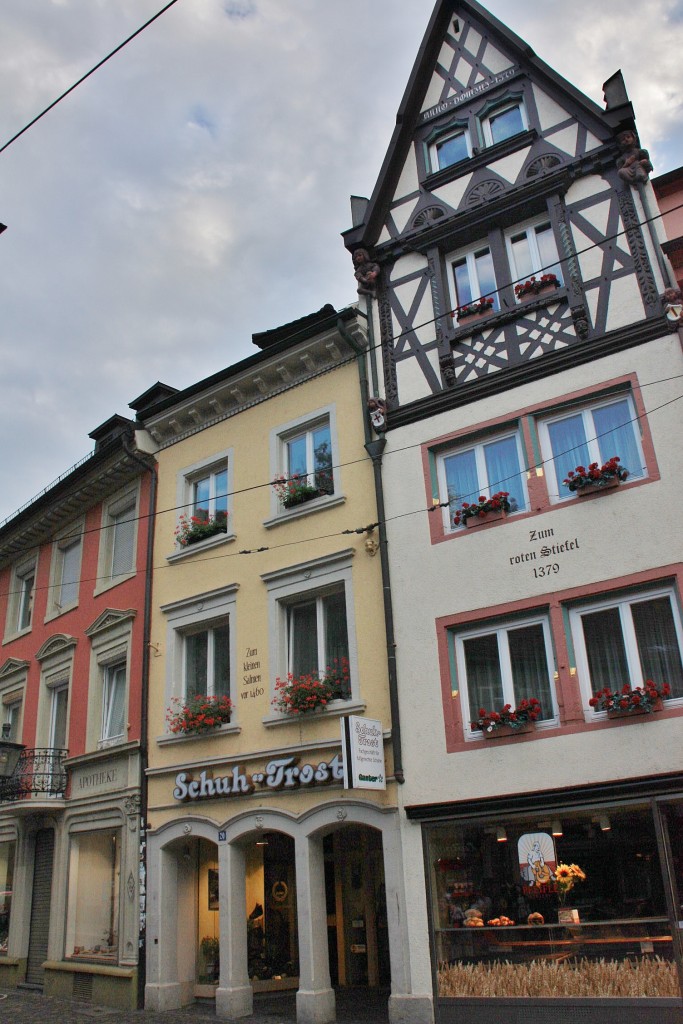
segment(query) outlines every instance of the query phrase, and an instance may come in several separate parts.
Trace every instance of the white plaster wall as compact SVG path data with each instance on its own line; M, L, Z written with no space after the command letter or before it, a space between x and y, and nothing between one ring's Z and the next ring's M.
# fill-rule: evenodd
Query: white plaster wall
M681 720L658 718L629 729L627 744L620 729L606 729L490 749L491 745L446 755L440 668L436 646L436 619L442 616L604 581L683 559L683 537L680 528L680 481L683 471L679 440L682 357L678 334L667 337L567 372L391 432L384 461L384 478L402 715L403 755L407 778L400 795L405 804L455 800L605 780L682 769ZM539 403L550 405L554 399L634 371L638 374L662 479L600 500L573 503L538 516L431 546L428 520L431 495L426 495L419 443ZM509 564L516 552L529 550L529 529L553 528L555 540L579 538L581 555L564 557L557 583L535 578L527 568ZM651 513L658 508L654 525Z

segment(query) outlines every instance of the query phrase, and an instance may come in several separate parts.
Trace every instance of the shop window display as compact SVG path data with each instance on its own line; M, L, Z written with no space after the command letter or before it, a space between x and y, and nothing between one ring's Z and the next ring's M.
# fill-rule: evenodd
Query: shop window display
M294 846L292 838L279 833L264 833L247 853L247 919L248 971L255 991L270 989L298 987L298 943Z
M120 852L121 842L119 830L102 830L72 835L69 862L69 885L66 930L66 956L101 961L118 961L120 874Z
M12 901L15 848L15 842L0 843L0 955L6 955L8 951L8 941Z
M594 812L540 813L538 817L472 824L457 822L427 827L433 936L439 997L575 996L676 997L680 995L665 888L653 819L649 808L614 808Z

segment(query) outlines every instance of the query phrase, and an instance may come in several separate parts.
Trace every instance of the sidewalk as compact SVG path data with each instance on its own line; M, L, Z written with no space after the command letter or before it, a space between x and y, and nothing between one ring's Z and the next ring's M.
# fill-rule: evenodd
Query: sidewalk
M79 1002L50 999L36 992L10 990L0 992L0 1024L88 1024L100 1021L104 1024L198 1024L207 1020L217 1024L217 1019L212 1002L195 1004L184 1009L161 1013L144 1010L126 1011ZM388 1019L386 1011L387 995L363 990L343 990L337 994L337 1019L340 1024L381 1024ZM295 993L283 993L254 998L254 1015L240 1019L241 1024L296 1024Z

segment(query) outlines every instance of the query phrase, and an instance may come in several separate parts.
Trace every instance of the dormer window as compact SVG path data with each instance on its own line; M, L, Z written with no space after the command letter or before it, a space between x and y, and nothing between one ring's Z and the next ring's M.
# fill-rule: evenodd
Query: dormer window
M487 112L484 116L480 116L480 122L484 140L486 146L492 146L521 133L528 129L528 120L522 99L517 99L498 105Z
M433 172L449 167L463 160L467 159L472 155L469 132L462 127L440 136L429 148L430 156L430 165Z

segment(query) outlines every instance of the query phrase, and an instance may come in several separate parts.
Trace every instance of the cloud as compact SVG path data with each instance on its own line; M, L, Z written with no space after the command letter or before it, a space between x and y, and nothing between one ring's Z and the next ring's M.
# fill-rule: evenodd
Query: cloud
M317 310L328 300L340 308L356 300L353 270L339 234L350 225L349 195L370 195L394 126L395 115L433 7L432 0L288 0L197 0L174 6L1 155L0 220L9 227L0 237L2 401L0 408L0 449L3 453L0 517L11 512L89 450L88 432L159 379L181 388L252 353L251 335ZM615 1L561 0L487 0L491 12L529 42L540 56L601 105L601 84L620 66L636 109L640 134L659 173L682 163L679 54L683 49L681 5L670 0L646 0L631 11ZM120 0L115 4L85 0L3 0L3 46L0 52L0 145L161 7L159 0Z

